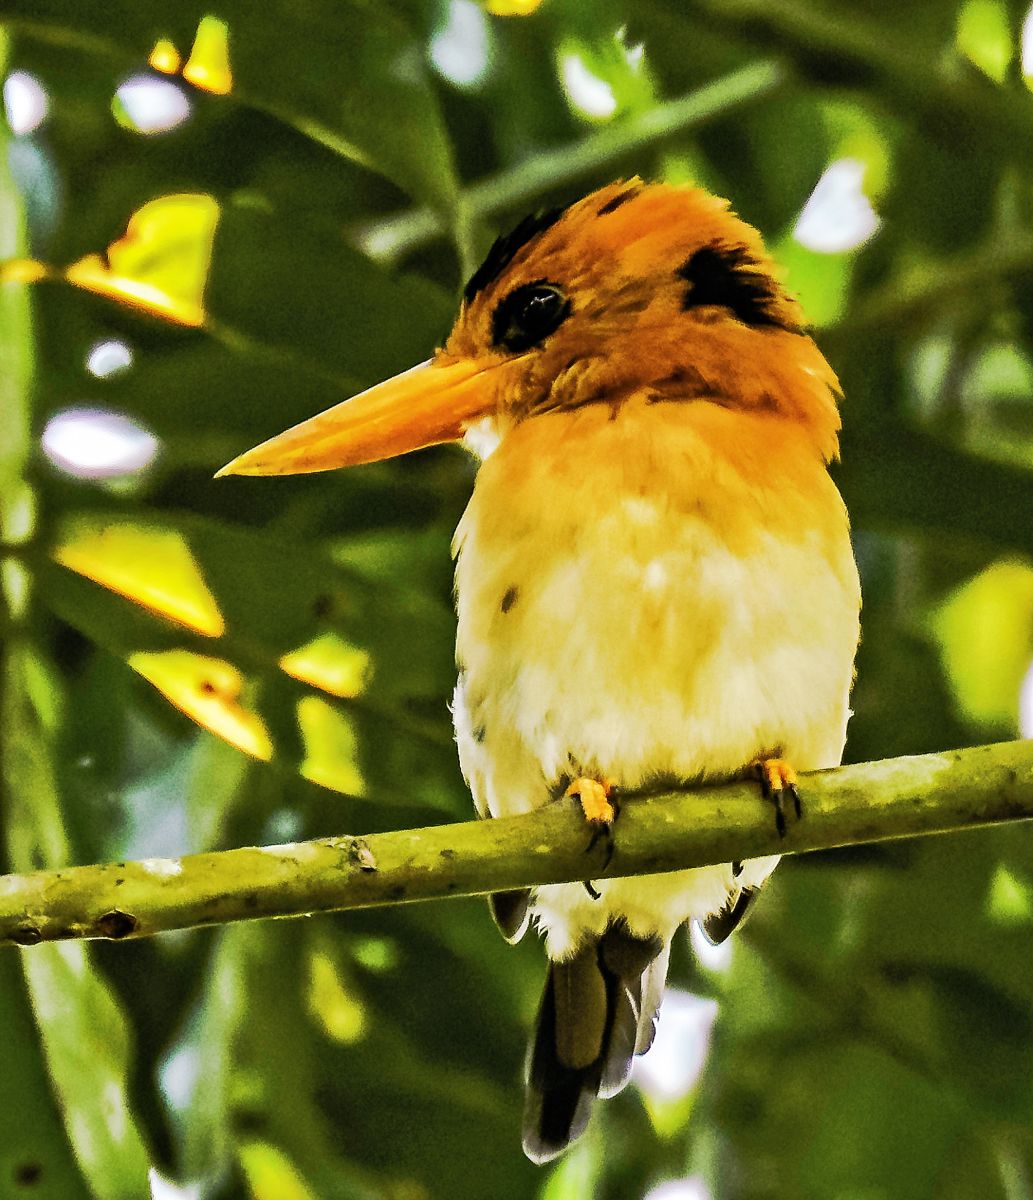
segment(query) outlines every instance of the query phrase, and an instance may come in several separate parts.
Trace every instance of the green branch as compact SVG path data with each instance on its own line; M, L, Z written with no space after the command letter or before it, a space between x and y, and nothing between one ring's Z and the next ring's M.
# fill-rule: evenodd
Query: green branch
M963 60L952 60L949 46L914 45L888 34L885 24L872 23L847 6L830 15L816 6L786 0L702 0L699 12L720 32L769 54L779 54L804 79L820 87L849 88L868 95L900 117L919 122L933 140L945 146L980 145L1010 160L1025 161L1033 147L1033 99L1024 87L1003 88L992 83Z
M776 62L760 60L685 95L601 128L575 143L539 152L521 164L472 184L461 193L460 203L468 220L475 220L505 209L533 202L542 194L629 157L659 143L770 94L788 78L786 71ZM373 258L394 262L416 248L448 232L440 216L427 208L418 208L386 218L361 230L357 238L358 247Z
M669 871L776 853L796 853L1033 817L1033 740L844 767L802 777L804 819L791 822L784 840L776 832L771 809L751 783L627 797L617 826L615 852L607 867L602 844L589 851L585 826L573 803L560 802L523 816L353 837L328 838L298 843L0 877L0 944L26 945L68 938L125 938L259 917L282 917L481 893L540 884Z

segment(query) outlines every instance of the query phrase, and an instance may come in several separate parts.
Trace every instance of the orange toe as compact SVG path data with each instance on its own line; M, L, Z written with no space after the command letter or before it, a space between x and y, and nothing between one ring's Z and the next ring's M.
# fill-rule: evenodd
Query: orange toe
M601 781L586 777L579 777L571 782L564 796L578 798L585 818L589 824L597 826L611 826L616 818L617 812L616 807L611 798L616 790L614 784L607 780Z
M783 759L775 757L760 759L754 764L754 768L760 778L765 795L769 795L797 786L797 775L790 763Z
M797 784L797 776L794 769L788 761L777 757L763 757L753 763L752 767L760 781L764 797L774 803L776 828L780 836L784 836L786 831L785 812L785 803L787 798L791 799L796 817L800 818L802 814L801 802Z

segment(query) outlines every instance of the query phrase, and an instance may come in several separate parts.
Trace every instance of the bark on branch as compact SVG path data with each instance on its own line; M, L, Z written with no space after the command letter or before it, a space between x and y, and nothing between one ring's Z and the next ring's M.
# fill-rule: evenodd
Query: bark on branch
M803 820L790 822L785 838L777 836L772 809L752 783L625 797L616 833L615 851L607 868L603 845L586 852L587 830L572 802L560 802L523 816L353 837L347 836L261 848L246 848L167 859L79 867L0 877L0 944L28 945L67 938L127 939L165 931L265 917L281 917L480 893L537 884L640 874L726 862L771 853L793 853L1033 818L1033 740L844 767L802 776Z

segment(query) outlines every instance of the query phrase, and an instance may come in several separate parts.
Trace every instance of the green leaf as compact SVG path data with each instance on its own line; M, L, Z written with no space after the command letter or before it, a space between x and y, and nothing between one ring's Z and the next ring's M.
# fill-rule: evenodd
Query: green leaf
M454 301L438 286L414 276L396 276L372 263L327 230L298 229L289 213L272 215L238 204L223 211L216 235L205 306L217 329L223 324L246 335L250 346L275 347L280 355L307 359L330 377L341 377L341 400L356 379L368 384L427 358L448 333L454 314Z
M260 18L251 4L238 0L227 7L231 25L242 31L236 69L245 95L255 94L270 111L332 149L347 155L351 148L413 194L446 211L455 203L456 188L450 149L427 72L423 49L403 22L384 5L370 6L357 0L317 0L301 10L287 0L265 7Z
M252 1126L261 1130L261 1137L236 1135L235 1144L245 1172L254 1182L256 1170L268 1169L272 1178L294 1179L320 1200L378 1200L384 1190L378 1180L351 1162L342 1149L341 1133L319 1102L326 1097L321 1082L330 1045L317 1036L306 1005L306 962L309 940L274 925L241 927L226 933L233 944L236 978L247 1001L246 1020L222 1030L227 1042L221 1053L228 1055L238 1082L229 1112L243 1114ZM279 1194L274 1188L255 1193L273 1200ZM219 1003L215 994L209 990L206 1004Z
M1006 5L998 0L967 0L959 12L956 40L958 50L995 82L1003 83L1016 48L1013 44Z
M128 1099L129 1041L123 1014L108 986L94 968L83 942L39 946L24 955L23 966L42 1045L70 1143L96 1200L137 1200L146 1193L149 1156ZM11 865L18 871L67 865L71 857L61 817L51 750L52 729L32 694L40 689L40 665L22 643L8 646L3 679L5 723L4 784L8 799L5 833Z
M278 758L313 781L350 794L454 807L459 794L445 703L455 673L451 658L452 622L447 610L417 592L374 586L318 553L195 517L154 516L125 519L116 513L93 512L67 518L53 531L52 560L35 559L40 596L66 620L124 660L194 720L257 759ZM434 718L423 718L419 708L431 705Z
M8 510L19 490L21 471L29 454L29 426L27 410L27 393L32 374L33 348L28 293L23 287L0 286L0 434L0 535L10 536L8 529L13 514ZM7 155L10 139L5 128L0 128L0 262L22 256L25 252L25 232L22 200L11 178ZM6 71L8 36L0 24L0 74Z
M447 213L454 204L456 185L449 144L428 77L421 47L402 20L383 5L371 6L356 0L312 0L302 9L284 0L256 7L239 0L227 0L215 10L228 27L228 59L233 78L228 102L255 106L338 154L384 173L417 198ZM127 68L143 69L158 38L169 40L187 63L201 19L210 12L208 5L192 0L170 9L165 4L121 2L96 7L67 0L11 0L4 12L30 35L74 46L86 54L113 58Z
M954 591L930 617L930 627L941 649L945 670L964 718L983 731L1017 731L1020 687L1033 653L1033 568L1019 560L999 560Z
M0 1073L0 1197L6 1200L30 1196L37 1200L88 1200L91 1196L70 1148L50 1084L47 1059L40 1044L17 955L8 953L0 958L0 1016L4 1029L4 1069Z
M232 1173L235 1154L232 1124L233 1080L233 1044L241 1022L246 1019L247 1003L244 972L245 960L243 948L254 935L238 927L221 930L211 949L201 992L179 1037L168 1047L158 1073L178 1144L177 1165L184 1178L204 1181L208 1187L226 1179Z

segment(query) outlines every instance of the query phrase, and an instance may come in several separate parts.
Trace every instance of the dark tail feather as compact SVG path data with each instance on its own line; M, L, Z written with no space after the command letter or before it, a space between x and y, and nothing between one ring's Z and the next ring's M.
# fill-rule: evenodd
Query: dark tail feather
M556 994L567 990L565 978L571 963L551 964L539 1013L536 1033L530 1049L523 1133L524 1151L533 1162L545 1163L558 1154L584 1131L590 1115L594 1092L586 1083L592 1072L592 1062L585 1066L569 1066L562 1060L558 1046L558 1024Z
M671 943L667 942L658 956L648 966L642 976L642 988L641 1013L635 1050L635 1055L641 1055L647 1052L652 1046L666 983Z
M629 1079L633 1057L650 1045L666 973L668 946L659 938L634 938L622 924L614 923L597 942L587 943L572 959L551 963L529 1058L523 1133L524 1151L531 1160L542 1164L557 1156L585 1131L596 1096L607 1098L622 1090Z

